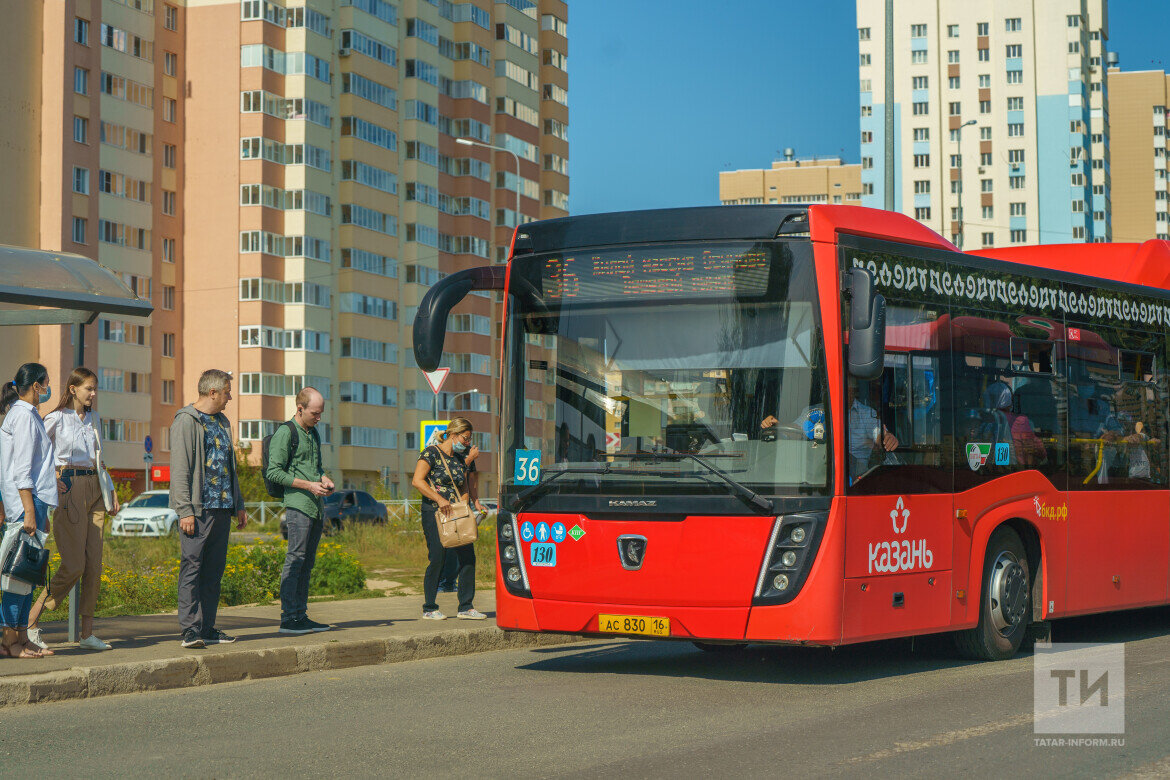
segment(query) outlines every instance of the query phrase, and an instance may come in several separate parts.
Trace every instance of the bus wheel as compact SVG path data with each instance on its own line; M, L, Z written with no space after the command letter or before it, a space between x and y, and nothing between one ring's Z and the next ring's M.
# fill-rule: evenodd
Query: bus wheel
M1012 657L1018 650L1026 634L1031 607L1031 586L1029 566L1024 547L1017 533L1009 527L1001 526L994 531L989 539L983 572L979 623L975 628L955 634L957 648L964 657L980 660L1003 660Z
M691 643L697 648L707 653L724 654L732 653L742 651L747 647L747 643L732 643L724 644L695 641Z

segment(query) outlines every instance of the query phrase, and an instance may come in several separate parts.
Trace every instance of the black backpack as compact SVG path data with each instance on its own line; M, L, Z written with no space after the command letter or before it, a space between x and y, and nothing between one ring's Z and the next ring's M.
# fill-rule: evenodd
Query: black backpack
M276 499L283 499L285 487L269 480L267 473L269 462L270 443L276 432L267 436L262 441L262 471L265 487L270 496ZM299 445L299 437L298 426L290 419L281 424L288 427L290 431L290 438L288 459L283 465L284 470L288 469ZM317 463L319 472L323 473L321 461L321 446L319 436L314 427L311 432L318 445L318 454Z

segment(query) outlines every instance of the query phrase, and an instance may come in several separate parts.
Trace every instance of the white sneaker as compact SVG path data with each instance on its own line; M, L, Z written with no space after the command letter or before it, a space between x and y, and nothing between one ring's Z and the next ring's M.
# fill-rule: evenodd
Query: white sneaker
M423 613L423 619L434 620L445 620L446 616L442 612L437 610L429 611Z
M28 628L27 633L28 639L30 643L42 649L48 649L48 645L41 638L41 628Z
M486 619L486 615L473 608L468 610L458 612L457 616L459 619L482 620Z
M83 649L98 651L112 650L112 646L104 642L92 634L79 642L79 647Z

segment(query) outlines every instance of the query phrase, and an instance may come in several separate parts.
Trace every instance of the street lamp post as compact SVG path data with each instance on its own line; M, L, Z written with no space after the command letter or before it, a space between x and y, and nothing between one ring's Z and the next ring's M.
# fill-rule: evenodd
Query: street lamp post
M520 210L519 205L520 191L520 173L519 158L517 154L511 150L500 146L489 144L468 138L457 138L456 143L463 145L480 147L509 154L513 159L516 172L517 180L515 202L516 218L519 223Z
M973 119L960 124L956 130L956 143L959 157L958 176L958 248L963 250L964 240L963 186L962 150L961 143L962 129L967 126L974 125L978 122Z
M479 392L477 388L470 389L472 390L462 392L452 395L448 402L449 410L453 410L454 403L456 399L462 396L467 395L471 395L476 394Z

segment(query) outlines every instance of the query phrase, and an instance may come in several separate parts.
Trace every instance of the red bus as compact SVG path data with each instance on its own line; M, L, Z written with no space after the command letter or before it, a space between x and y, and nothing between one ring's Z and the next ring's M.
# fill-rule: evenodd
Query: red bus
M964 655L988 659L1010 658L1030 631L1054 618L1170 602L1170 507L1167 420L1167 331L1170 327L1170 243L1052 246L965 253L906 216L856 207L814 205L699 208L593 215L529 223L515 231L508 266L461 270L431 287L414 320L414 355L425 371L439 365L448 313L472 289L504 292L496 622L506 630L686 639L705 649L744 643L785 643L824 646L951 631Z

